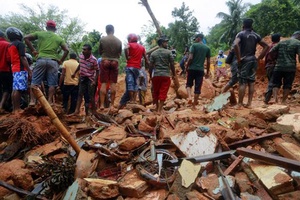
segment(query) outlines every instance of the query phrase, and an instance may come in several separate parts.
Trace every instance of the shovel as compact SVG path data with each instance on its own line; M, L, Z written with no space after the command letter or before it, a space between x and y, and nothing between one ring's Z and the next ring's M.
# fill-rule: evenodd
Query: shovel
M31 88L34 95L46 112L49 117L50 117L51 121L56 127L59 130L62 137L65 138L75 151L77 155L77 158L75 172L75 178L85 178L91 173L95 170L95 168L97 165L97 160L93 159L95 158L95 153L91 153L87 152L86 151L81 149L75 140L61 122L55 113L50 105L41 91L37 86L34 86Z

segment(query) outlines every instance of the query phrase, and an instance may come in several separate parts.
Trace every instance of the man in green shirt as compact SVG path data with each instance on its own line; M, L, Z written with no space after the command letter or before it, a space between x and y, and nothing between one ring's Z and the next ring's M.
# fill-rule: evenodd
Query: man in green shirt
M210 69L210 62L211 52L209 47L204 44L203 43L204 34L197 34L194 38L195 44L194 42L190 48L190 51L188 59L186 63L187 75L188 73L186 86L188 95L188 101L190 105L192 103L192 108L195 109L198 102L199 95L201 94L201 90L203 79L203 77L207 78L209 77ZM192 101L191 89L194 83L195 80L194 97L194 99L193 104ZM204 73L204 65L206 59L206 73Z
M275 67L274 70L272 80L273 88L273 92L274 98L276 103L278 103L278 93L279 89L283 84L283 92L282 103L285 104L293 83L295 77L296 71L296 55L298 55L298 59L300 63L300 56L299 58L300 52L300 31L296 31L291 37L290 39L283 41L280 42L270 50L271 55L273 53L278 54Z
M46 24L46 31L38 31L31 34L25 36L24 40L26 44L29 48L35 57L37 57L36 64L33 70L32 74L32 78L31 85L34 86L41 86L45 76L49 87L48 96L48 101L51 105L53 102L55 92L55 88L58 84L58 75L59 65L64 61L67 56L69 52L68 48L64 40L59 36L55 34L56 28L56 24L53 20L49 20ZM32 41L34 41L37 40L37 51L33 46ZM30 106L35 104L33 96L31 97ZM61 57L58 53L60 48L63 50L63 54Z

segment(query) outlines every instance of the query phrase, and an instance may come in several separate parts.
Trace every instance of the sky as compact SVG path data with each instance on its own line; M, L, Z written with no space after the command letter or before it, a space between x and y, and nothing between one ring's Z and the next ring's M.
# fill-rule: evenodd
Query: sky
M39 10L37 4L45 6L52 5L57 6L61 11L66 10L70 17L77 17L86 25L84 30L89 31L96 30L105 35L105 26L108 24L112 24L115 28L115 35L122 41L126 40L127 34L132 33L141 34L143 25L150 26L151 18L146 9L143 5L138 4L139 0L87 0L82 1L66 0L18 0L0 0L0 16L11 13L9 12L20 13L24 12L20 9L20 4L23 3L28 6L30 6L37 11ZM185 4L189 7L190 11L193 11L193 16L196 17L200 25L199 32L203 32L205 35L209 33L209 28L220 22L222 20L216 17L217 13L222 12L228 13L229 12L224 0L184 0ZM156 18L163 26L168 27L168 24L174 21L171 14L175 7L180 8L182 4L183 0L147 0ZM243 0L243 3L249 3L253 4L260 3L262 0Z

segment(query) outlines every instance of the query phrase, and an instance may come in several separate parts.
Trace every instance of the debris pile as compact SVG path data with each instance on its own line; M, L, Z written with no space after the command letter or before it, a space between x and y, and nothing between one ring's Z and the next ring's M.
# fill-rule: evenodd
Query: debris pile
M57 104L54 109L55 117L49 115L40 104L26 109L22 114L16 115L7 114L0 116L0 199L24 199L28 198L45 199L124 199L128 200L141 199L260 199L298 199L300 192L300 126L300 93L299 76L297 76L289 99L290 105L264 105L262 99L267 80L261 76L257 80L257 91L253 100L254 107L238 110L230 105L231 92L220 94L220 88L214 86L208 78L204 80L202 93L196 110L192 110L186 99L184 87L185 81L183 77L179 77L180 87L176 94L173 84L169 92L168 100L164 107L164 114L154 115L152 111L150 90L147 95L147 106L128 104L123 110L99 112L91 116L67 116L63 114L61 106ZM54 124L54 118L64 125L63 131ZM124 84L119 84L118 91L124 91ZM229 80L221 80L222 86ZM117 101L123 93L118 92Z

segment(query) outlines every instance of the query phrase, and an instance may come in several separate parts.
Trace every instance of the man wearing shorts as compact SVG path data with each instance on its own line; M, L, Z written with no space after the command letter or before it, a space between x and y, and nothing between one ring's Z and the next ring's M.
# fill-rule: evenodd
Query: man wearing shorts
M265 55L268 49L268 44L262 40L261 36L254 32L252 28L253 20L251 19L243 19L243 30L237 34L234 43L234 48L238 63L239 67L239 86L238 103L237 107L241 108L243 106L243 100L245 95L246 87L247 85L249 88L248 97L248 101L246 107L250 108L251 107L254 91L254 85L256 77L256 72L258 63L257 60L262 59ZM255 55L256 49L257 44L262 45L263 49L260 55L256 59Z
M139 89L138 80L140 76L141 72L142 58L144 58L147 65L148 67L149 62L147 57L145 47L138 43L138 37L136 34L132 33L127 36L128 43L124 51L127 62L126 69L125 68L126 76L126 90L121 99L119 105L119 107L124 107L127 103L128 102L132 103L136 103L136 97Z
M203 43L202 39L203 41L204 35L202 34L197 34L194 38L194 42L191 46L190 48L189 55L186 65L187 73L187 80L186 85L188 96L188 103L192 105L192 109L196 109L196 105L198 104L198 100L201 93L201 89L204 75L207 79L208 78L210 73L210 62L211 52L209 47L204 44ZM195 83L194 92L194 101L192 102L192 98L191 89L192 88ZM206 65L207 69L205 74L204 72L204 65L206 59Z
M36 64L33 70L33 75L32 79L31 86L40 86L43 82L45 75L49 87L48 96L48 101L51 105L53 102L55 92L55 88L58 84L58 73L59 65L64 61L67 56L69 52L68 48L66 44L62 38L55 33L56 29L56 24L53 20L49 20L46 24L46 31L38 31L28 35L24 37L25 42L35 57L37 56ZM37 45L37 51L33 46L31 41L35 41L33 40L38 40ZM63 55L60 59L58 53L60 48L64 51ZM30 105L35 105L35 101L32 97L31 100Z
M8 50L8 48L10 44L5 38L5 36L4 32L0 31L0 89L1 93L0 110L0 114L5 113L4 106L8 99L12 91L12 77L10 56Z
M300 56L299 58L300 52L300 31L296 31L292 36L290 39L283 41L280 42L274 47L270 50L270 53L275 52L278 54L277 59L274 70L272 79L273 91L274 98L276 103L278 103L278 93L279 89L283 84L283 95L281 103L286 105L286 101L293 84L296 72L296 55L298 55L298 60L300 63Z
M13 113L17 113L22 110L20 106L21 102L21 94L23 93L27 93L28 83L28 78L31 78L31 72L25 53L25 44L22 42L23 36L22 32L18 29L14 27L9 27L6 31L6 33L11 43L8 49L11 59L11 65L13 76L13 88L12 95Z
M168 91L171 83L171 78L170 80L171 73L169 72L172 72L172 77L174 81L176 75L175 72L174 62L174 58L171 51L167 49L168 45L168 39L165 37L161 37L157 42L159 46L159 48L152 53L150 57L150 65L149 70L150 78L152 81L152 92L153 102L156 106L156 110L158 114L161 114L165 100L166 100Z
M113 25L108 25L107 24L106 29L107 36L103 37L100 39L99 50L99 54L100 54L102 58L100 68L101 73L100 74L100 80L101 84L100 93L100 109L104 109L104 105L107 89L106 91L106 87L107 83L110 83L111 95L111 107L113 107L116 93L116 85L118 77L119 58L120 58L122 51L122 43L118 38L114 36L114 29Z

